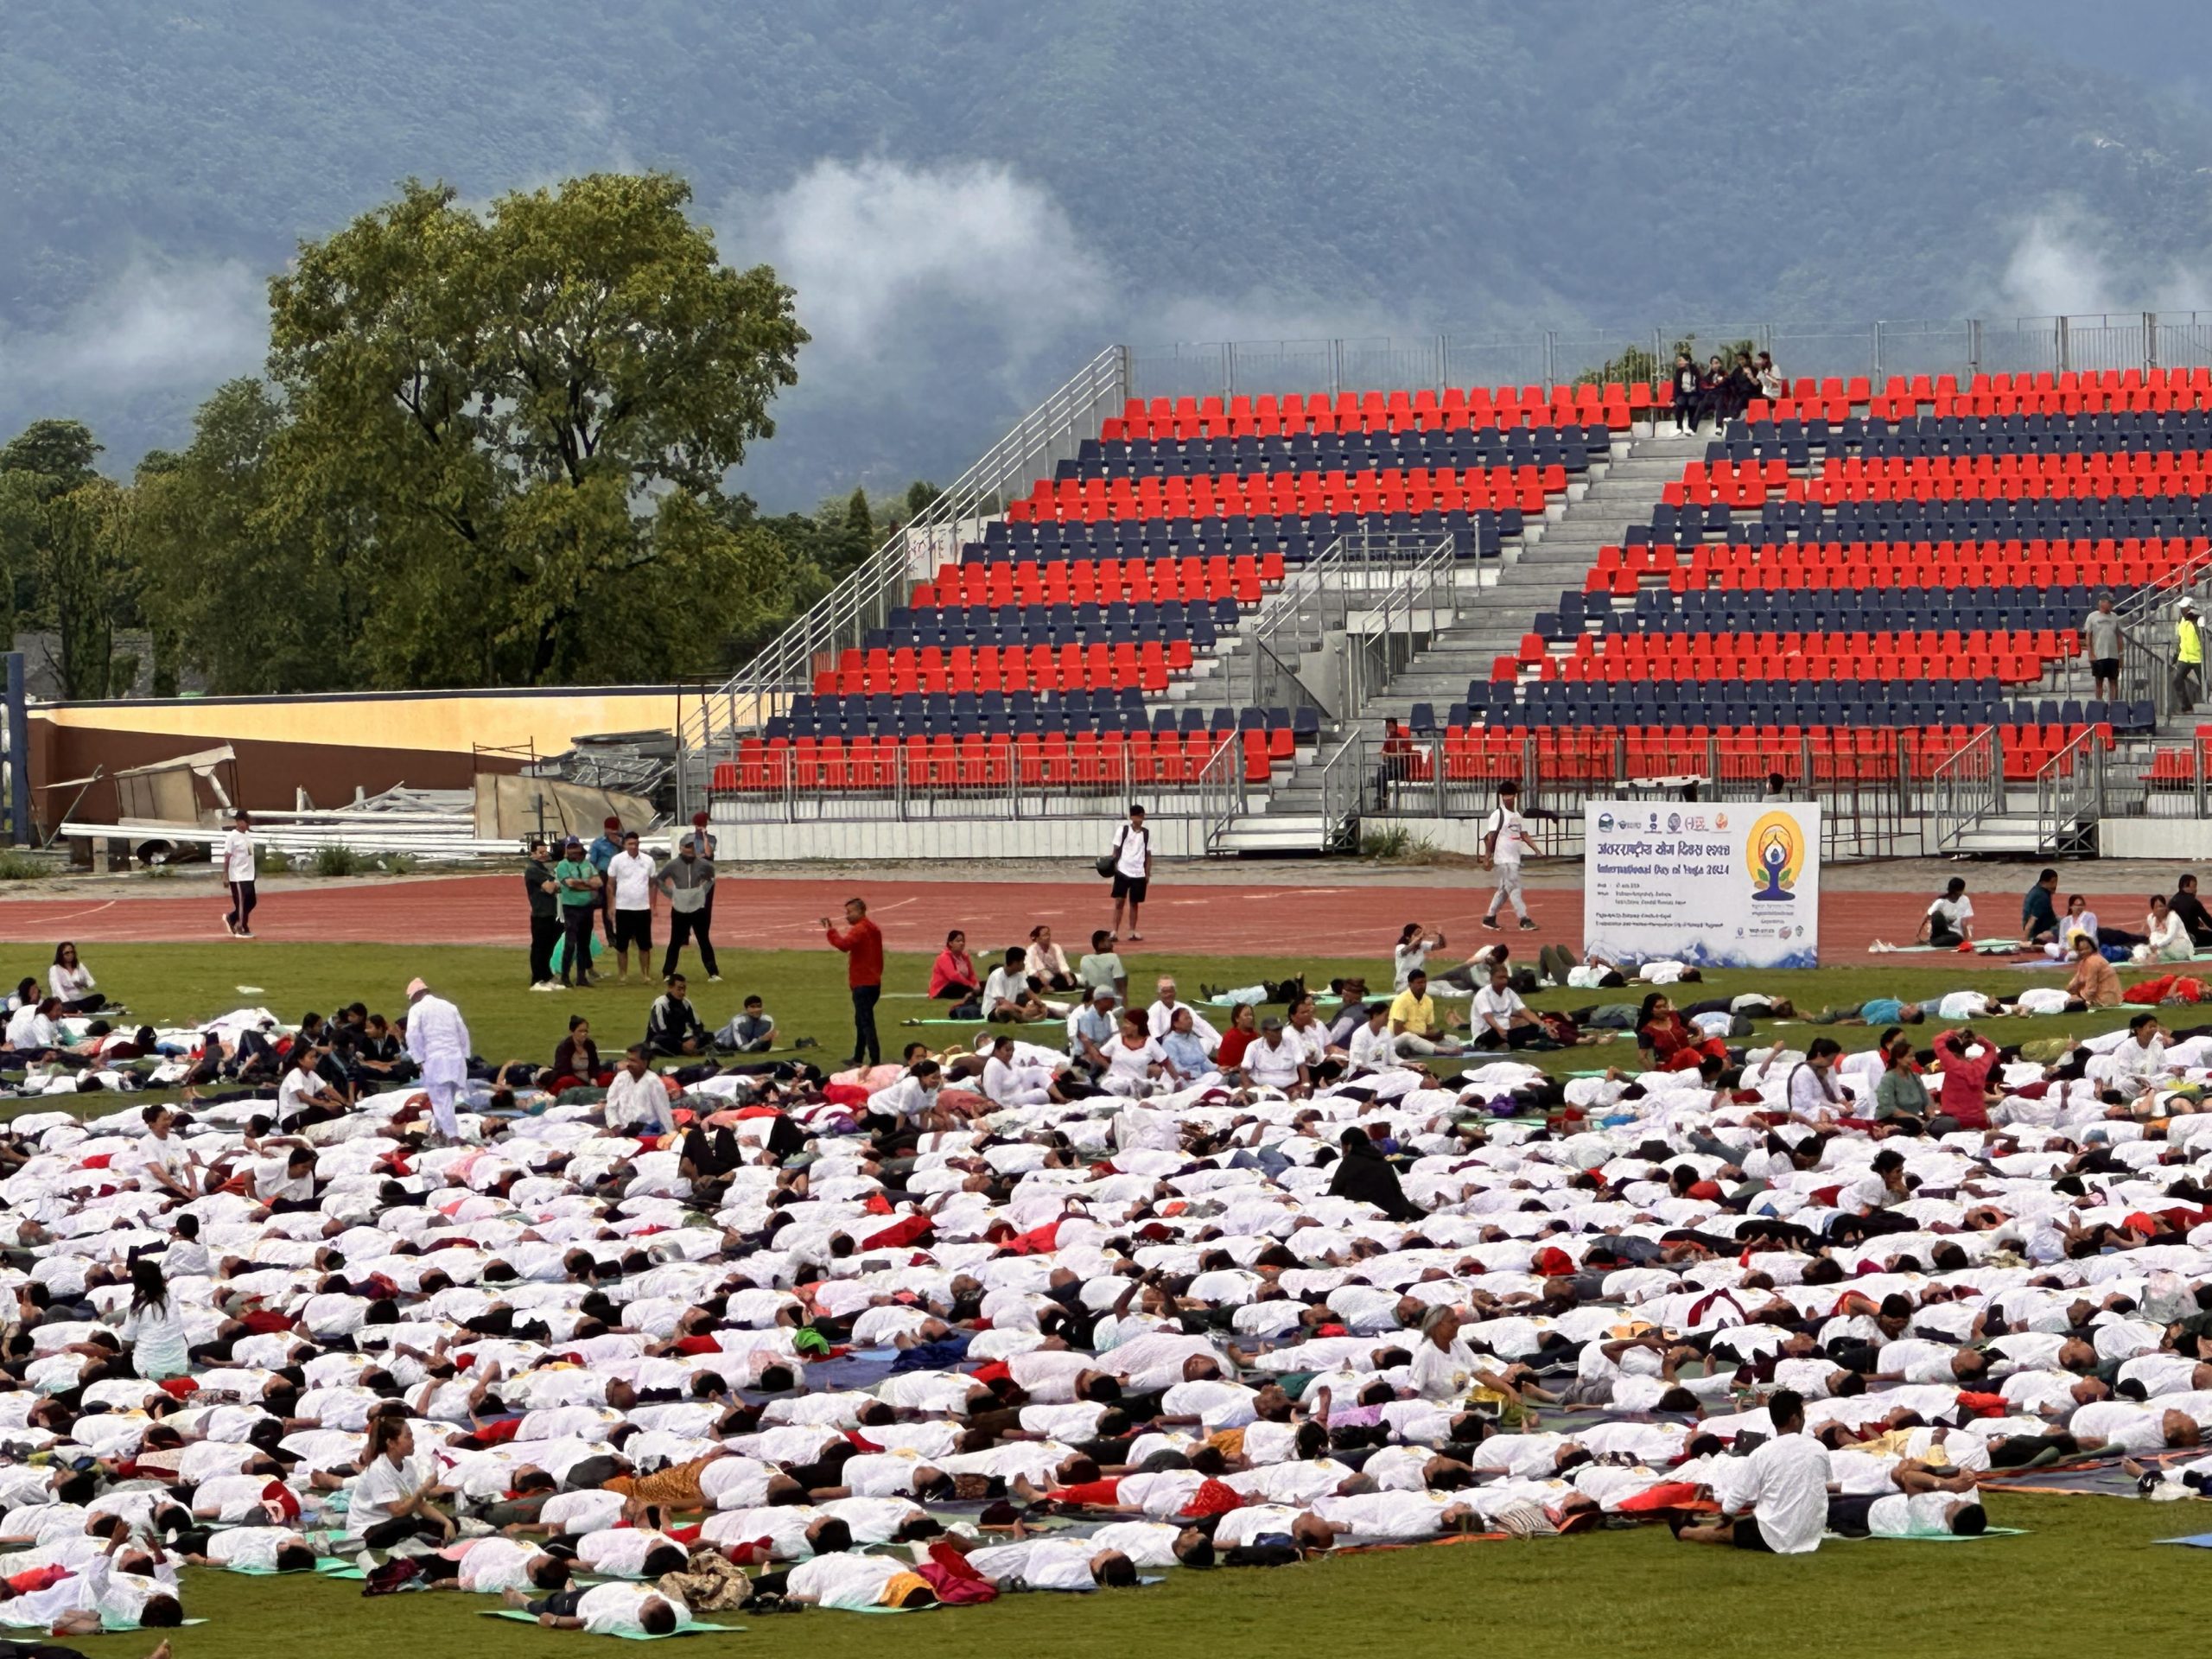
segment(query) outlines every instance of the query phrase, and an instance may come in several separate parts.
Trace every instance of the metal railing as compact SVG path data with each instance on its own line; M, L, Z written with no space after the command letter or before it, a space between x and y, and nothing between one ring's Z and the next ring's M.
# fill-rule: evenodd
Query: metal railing
M1249 635L1248 702L1257 708L1312 705L1331 720L1351 719L1437 632L1456 622L1460 610L1458 561L1452 540L1361 531L1339 537L1314 559L1291 572Z
M1141 800L1154 819L1197 818L1216 810L1215 780L1194 767L1187 773L1139 760L1124 749L1076 752L1004 744L950 755L804 758L786 748L747 764L740 787L715 791L716 822L734 823L923 821L953 819L1021 821L1122 817L1131 800ZM1241 734L1208 756L1209 766L1223 748L1241 747Z
M1127 348L1109 346L1038 405L901 531L888 538L840 584L794 621L724 684L701 697L696 715L678 735L686 747L710 752L786 709L790 698L810 689L814 674L841 648L859 645L938 563L957 558L963 543L981 537L985 524L1097 433L1105 418L1120 414L1130 390Z
M2101 760L2100 811L2105 818L2202 820L2212 814L2212 734L2171 740L2120 740L2106 753Z
M1243 741L1233 733L1214 749L1195 779L1195 810L1204 825L1202 842L1204 850L1209 856L1223 850L1224 838L1247 810L1248 800Z
M1323 824L1323 851L1357 847L1364 788L1363 766L1369 738L1356 731L1340 742L1324 762L1317 779Z
M2105 741L2094 729L2087 730L2053 756L2035 774L2037 853L2043 856L2080 855L2094 853L2096 824L2104 813Z
M1752 805L1777 796L1822 805L1822 855L1834 860L1885 857L1916 848L1919 800L1910 759L1901 734L1892 731L1853 737L1848 749L1805 739L1778 744L1734 737L1660 742L1614 733L1553 735L1531 731L1503 746L1478 734L1464 740L1399 731L1381 738L1363 734L1357 759L1330 760L1359 779L1363 819L1479 820L1496 806L1497 785L1509 778L1520 784L1523 811L1544 856L1580 855L1583 804L1595 798Z
M1959 751L1937 766L1930 780L1936 817L1936 842L1938 854L1960 850L1967 836L1989 817L2002 815L2006 800L2002 744L1995 726L1981 727Z
M1891 377L2028 373L2212 366L2212 312L2134 312L2029 318L1836 321L1688 321L1504 334L1443 333L1422 336L1175 343L1133 348L1130 368L1133 396L1232 398L1287 393L1445 391L1455 386L1554 385L1616 365L1629 347L1654 359L1656 381L1667 377L1677 342L1690 341L1700 358L1744 341L1770 353L1789 378L1867 378L1877 391Z

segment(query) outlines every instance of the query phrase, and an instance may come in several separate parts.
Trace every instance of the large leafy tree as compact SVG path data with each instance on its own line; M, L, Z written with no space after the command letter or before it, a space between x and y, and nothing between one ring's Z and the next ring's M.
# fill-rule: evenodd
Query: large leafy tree
M6 569L0 628L11 644L19 620L26 620L49 634L52 661L67 697L100 698L127 689L128 671L115 683L114 629L136 616L138 582L131 544L131 503L126 492L93 469L101 448L88 428L73 420L35 421L0 448L0 563Z
M780 607L788 564L777 541L725 499L721 481L753 442L773 433L768 408L805 340L786 289L766 266L740 272L720 263L710 234L685 214L690 187L672 176L595 175L470 209L448 188L410 183L397 200L301 251L293 269L273 281L270 375L292 418L274 440L264 528L276 538L304 537L320 567L342 565L359 607L358 673L367 683L408 684L656 678L714 669L725 642Z

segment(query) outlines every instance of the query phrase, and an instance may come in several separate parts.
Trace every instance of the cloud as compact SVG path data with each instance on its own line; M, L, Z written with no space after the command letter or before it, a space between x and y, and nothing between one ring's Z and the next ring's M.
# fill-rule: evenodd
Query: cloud
M2212 287L2198 272L2203 260L2155 259L2135 256L2113 230L2072 203L2057 203L2033 214L2018 229L1990 309L2022 316L2072 315L2212 308Z
M1097 321L1110 308L1114 289L1104 263L1085 244L1052 193L1000 162L979 161L931 167L874 159L817 162L785 190L764 198L732 198L721 213L725 256L742 263L765 259L797 290L800 319L814 337L815 366L850 370L910 358L910 332L982 328L995 340L1000 369L1012 368Z
M181 388L201 393L226 378L255 370L266 354L267 306L265 279L240 260L215 263L161 263L135 259L111 283L89 296L52 329L0 336L0 375L14 393L137 395Z

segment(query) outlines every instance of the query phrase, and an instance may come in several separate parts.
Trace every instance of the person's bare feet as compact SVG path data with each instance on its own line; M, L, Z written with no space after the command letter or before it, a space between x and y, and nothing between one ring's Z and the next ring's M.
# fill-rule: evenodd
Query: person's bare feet
M172 1652L171 1643L166 1639L160 1643L149 1656L149 1659L169 1659Z
M511 1587L501 1592L506 1607L518 1610L525 1609L530 1598L522 1591Z

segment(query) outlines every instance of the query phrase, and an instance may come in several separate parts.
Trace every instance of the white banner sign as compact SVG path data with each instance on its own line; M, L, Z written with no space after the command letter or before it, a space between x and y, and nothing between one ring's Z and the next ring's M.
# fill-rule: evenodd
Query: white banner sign
M1586 804L1585 947L1618 963L1669 958L1701 967L1817 967L1820 808L1815 804L1614 801Z

